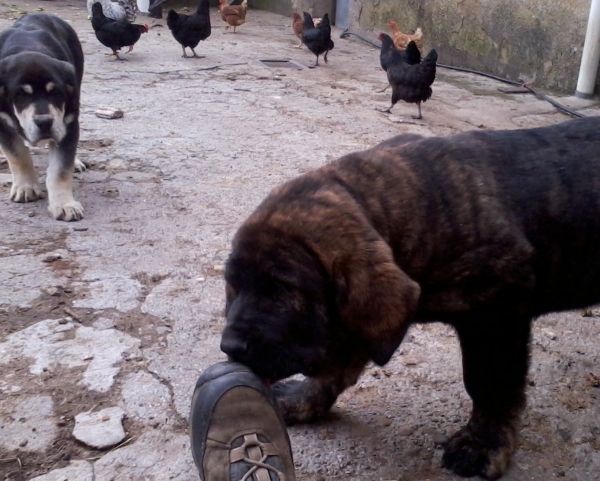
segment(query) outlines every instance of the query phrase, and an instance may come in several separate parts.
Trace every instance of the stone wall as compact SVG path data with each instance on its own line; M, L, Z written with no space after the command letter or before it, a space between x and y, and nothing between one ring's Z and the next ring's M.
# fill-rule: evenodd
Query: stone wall
M351 31L361 31L374 37L378 31L388 32L387 19L394 19L403 30L410 32L419 26L424 30L426 50L434 47L438 51L440 63L480 70L513 80L526 81L534 79L536 86L571 93L575 91L585 36L590 0L350 0L352 4Z
M375 41L378 31L388 32L387 19L395 19L403 31L410 32L420 26L424 31L426 49L434 48L438 51L440 63L482 71L517 81L535 80L535 86L571 93L575 91L589 12L590 0L349 0L351 9L350 30L364 35ZM307 10L315 16L321 16L327 11L335 22L335 0L249 0L250 6L288 15L293 11ZM596 93L600 93L600 78L597 83Z
M250 8L256 8L270 11L284 15L290 15L295 11L299 12L306 11L315 17L322 17L325 13L329 13L330 19L334 22L335 0L248 0Z

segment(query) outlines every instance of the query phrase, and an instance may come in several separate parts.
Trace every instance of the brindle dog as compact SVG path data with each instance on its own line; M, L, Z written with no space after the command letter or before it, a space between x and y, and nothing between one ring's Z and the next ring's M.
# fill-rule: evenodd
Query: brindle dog
M519 420L526 403L525 391L531 323L534 318L548 312L577 308L600 302L600 118L587 118L549 127L526 130L469 132L446 138L424 138L413 135L400 135L371 149L352 154L276 188L237 231L225 273L227 284L227 323L220 348L234 360L247 364L261 377L273 383L300 372L307 376L306 380L278 382L274 388L287 423L310 422L324 415L343 391L356 382L369 360L384 366L400 344L411 322L443 321L455 327L462 350L465 387L473 402L470 421L447 442L442 464L459 475L498 479L506 470L518 440Z

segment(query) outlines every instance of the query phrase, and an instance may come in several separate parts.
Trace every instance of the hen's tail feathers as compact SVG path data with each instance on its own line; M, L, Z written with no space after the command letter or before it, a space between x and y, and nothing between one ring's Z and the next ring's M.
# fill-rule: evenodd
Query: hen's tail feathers
M413 65L421 63L421 54L419 50L414 41L410 41L407 46L405 50L405 55L406 63Z
M438 54L436 50L434 49L433 48L423 60L423 63L426 63L434 65L437 63L438 58Z

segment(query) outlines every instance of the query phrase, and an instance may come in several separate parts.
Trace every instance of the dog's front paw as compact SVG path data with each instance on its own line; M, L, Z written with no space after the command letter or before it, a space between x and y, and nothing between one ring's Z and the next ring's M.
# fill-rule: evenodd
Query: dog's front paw
M50 213L56 220L71 221L76 221L81 220L84 216L84 209L80 202L73 200L62 203L58 203L50 204L49 209Z
M291 380L281 381L274 384L272 390L279 406L284 420L287 425L291 425L301 423L309 423L314 422L325 416L335 401L336 397L332 395L331 391L325 384L310 378L303 380Z
M39 184L30 182L22 183L13 182L10 193L10 198L12 201L21 203L30 202L37 200L44 197L44 194Z
M78 158L76 156L74 163L74 171L77 172L82 172L87 170L87 166Z
M444 467L463 477L480 476L489 480L495 480L501 477L507 468L516 445L516 430L509 426L499 427L495 429L476 429L470 423L452 436L446 444L442 462Z

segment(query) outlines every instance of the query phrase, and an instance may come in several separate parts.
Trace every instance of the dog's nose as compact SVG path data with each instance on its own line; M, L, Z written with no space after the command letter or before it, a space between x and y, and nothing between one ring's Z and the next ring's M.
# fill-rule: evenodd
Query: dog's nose
M232 359L241 362L241 361L248 350L248 344L237 336L231 334L232 333L225 330L222 337L220 347L222 351L226 354Z
M34 117L34 121L36 125L41 131L46 132L50 130L52 126L53 122L53 117L50 115L35 115Z

